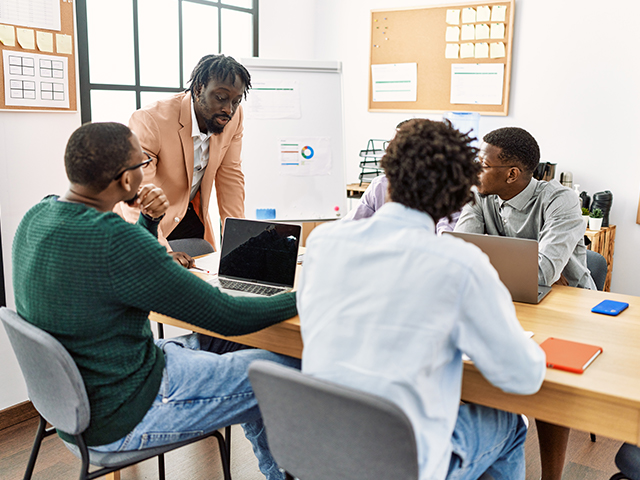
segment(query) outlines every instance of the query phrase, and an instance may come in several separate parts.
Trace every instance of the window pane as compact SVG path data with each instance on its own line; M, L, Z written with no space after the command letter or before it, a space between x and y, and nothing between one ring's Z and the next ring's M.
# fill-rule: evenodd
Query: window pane
M150 104L156 101L167 98L171 96L175 95L175 93L161 92L141 92L141 103L142 107Z
M140 68L140 77L141 85L146 86L180 87L179 72L179 48L178 13L178 0L138 0Z
M253 0L222 0L222 3L228 5L235 6L243 8L252 8L253 6Z
M218 9L214 7L187 2L183 2L183 56L184 62L183 66L184 82L185 87L196 64L205 55L219 53L218 44Z
M222 9L222 41L221 50L225 55L229 55L237 59L244 57L253 57L253 15L248 13L239 12L234 10Z
M92 122L119 122L127 125L131 115L136 109L135 91L115 91L95 90L91 90L91 108Z
M132 0L87 0L87 20L90 74L90 82L126 85L133 85L135 81L133 42L133 23Z

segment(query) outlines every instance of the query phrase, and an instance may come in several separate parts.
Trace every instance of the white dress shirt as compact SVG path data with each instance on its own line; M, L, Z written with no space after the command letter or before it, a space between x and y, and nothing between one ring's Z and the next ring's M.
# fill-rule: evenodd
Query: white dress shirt
M191 99L192 129L192 136L194 148L194 166L193 177L190 194L190 200L193 200L200 186L204 173L209 161L209 140L211 133L204 134L200 130L194 108L193 99Z
M510 295L486 257L477 247L452 236L437 236L431 216L396 203L387 203L371 218L355 222L337 222L317 227L309 237L297 298L303 341L303 372L385 397L399 405L412 421L417 439L421 479L445 479L451 456L451 437L456 421L460 398L463 352L468 354L488 381L507 392L530 395L539 389L545 374L545 355L537 344L526 336L516 317Z

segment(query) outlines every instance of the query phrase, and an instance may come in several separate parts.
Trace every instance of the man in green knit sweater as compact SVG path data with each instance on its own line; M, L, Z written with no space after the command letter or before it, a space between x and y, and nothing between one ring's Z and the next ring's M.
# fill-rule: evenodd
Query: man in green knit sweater
M147 314L152 310L225 335L238 335L253 332L296 315L294 293L265 298L233 297L224 294L175 263L157 239L157 226L169 204L162 190L152 185L141 186L144 166L149 162L135 135L124 125L113 123L85 124L71 135L65 153L65 166L71 187L62 197L50 196L31 209L22 220L13 242L13 268L16 309L23 318L55 336L72 355L84 379L91 407L91 422L84 436L89 446L99 451L123 451L157 446L240 422L252 443L262 472L269 479L285 478L270 455L259 410L247 377L248 364L255 359L269 359L287 365L300 367L297 360L260 350L247 350L221 355L196 350L195 337L154 341ZM111 210L121 200L137 207L141 212L138 224L129 224ZM60 432L64 440L71 438Z

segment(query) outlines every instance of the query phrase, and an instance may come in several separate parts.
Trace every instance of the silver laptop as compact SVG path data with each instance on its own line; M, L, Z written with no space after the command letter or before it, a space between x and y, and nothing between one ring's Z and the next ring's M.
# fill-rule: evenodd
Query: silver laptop
M301 226L297 225L235 218L227 218L225 222L218 273L220 288L224 292L233 295L256 296L269 296L289 291L293 288L294 284L301 230Z
M456 232L444 232L460 238L476 245L488 256L491 263L498 273L501 280L511 294L513 301L534 304L539 303L550 291L551 287L538 285L538 242L533 240L490 235Z

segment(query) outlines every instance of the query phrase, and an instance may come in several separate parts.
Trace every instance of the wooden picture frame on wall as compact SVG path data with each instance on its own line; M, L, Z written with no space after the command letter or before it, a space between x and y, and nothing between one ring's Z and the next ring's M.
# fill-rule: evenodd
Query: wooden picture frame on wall
M420 111L432 113L453 112L477 112L483 115L508 115L515 11L515 0L493 0L495 1L455 3L445 5L387 10L371 10L371 35L369 83L369 111L392 112ZM452 103L452 68L470 68L474 65L489 66L503 66L502 97L500 104L464 103ZM374 88L373 69L387 65L392 66L417 64L417 84L415 101L374 101ZM468 15L465 20L461 15L466 8L483 13L480 21L470 22ZM487 21L484 12L490 11L492 16L494 7L505 17L503 21ZM494 51L494 45L497 57L468 57L469 47L479 56L488 50ZM471 40L460 33L470 28L481 38ZM450 14L457 12L459 19L458 25L450 23ZM448 36L450 27L454 31L458 27L458 38ZM465 58L459 54L454 59L448 52L464 51Z

